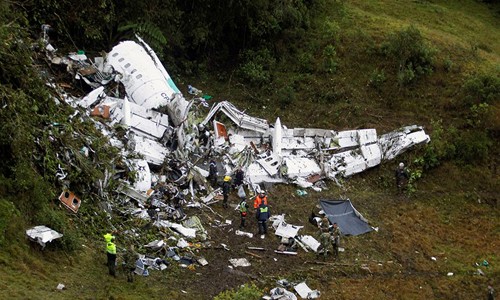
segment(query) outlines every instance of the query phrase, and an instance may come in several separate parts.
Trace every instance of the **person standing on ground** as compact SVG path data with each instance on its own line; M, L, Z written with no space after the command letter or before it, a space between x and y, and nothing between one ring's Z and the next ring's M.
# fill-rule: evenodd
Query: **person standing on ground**
M104 238L106 242L107 263L109 274L110 276L116 277L116 272L115 268L116 264L116 246L114 242L115 238L111 233L104 234Z
M209 173L208 178L209 182L213 188L216 188L217 182L218 171L217 170L217 165L215 161L216 160L211 160L209 164Z
M325 260L329 250L330 250L331 240L331 238L329 230L329 221L327 217L323 217L321 221L318 225L319 230L318 233L320 243L320 247L323 251L323 260Z
M243 184L244 178L244 173L241 167L238 167L235 172L234 188L236 189L237 188L241 185Z
M228 200L229 194L231 187L231 177L227 175L224 178L223 187L222 185L223 199L223 206L224 208L228 208Z
M395 172L396 183L398 192L401 193L402 193L409 178L408 172L406 170L403 162L401 162Z
M124 263L125 271L127 275L127 281L129 282L133 282L134 276L134 272L136 267L137 255L134 250L134 245L130 245L124 256Z
M267 233L267 222L270 216L270 211L268 205L264 202L262 202L258 208L257 211L256 217L258 222L259 230L259 235L260 233L262 239L264 238Z
M245 197L241 198L241 201L239 205L240 216L240 220L241 220L239 228L241 229L245 227L246 218L249 206L247 203Z
M254 209L258 209L261 203L266 203L264 204L268 205L268 200L266 194L267 193L263 190L262 189L256 197L255 196L254 203Z
M332 238L331 236L332 241L332 245L334 250L334 255L335 259L338 259L339 255L340 240L341 232L341 231L337 223L333 223L332 234L331 232Z

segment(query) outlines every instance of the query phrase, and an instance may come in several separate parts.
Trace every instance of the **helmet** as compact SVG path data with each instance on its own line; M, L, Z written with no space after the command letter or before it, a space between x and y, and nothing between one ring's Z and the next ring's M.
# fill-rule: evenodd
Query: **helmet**
M405 163L401 162L400 161L399 168L404 168L404 164Z
M224 177L224 181L227 182L231 180L231 177L227 175Z
M262 190L258 193L261 195L266 195L266 191L264 190Z

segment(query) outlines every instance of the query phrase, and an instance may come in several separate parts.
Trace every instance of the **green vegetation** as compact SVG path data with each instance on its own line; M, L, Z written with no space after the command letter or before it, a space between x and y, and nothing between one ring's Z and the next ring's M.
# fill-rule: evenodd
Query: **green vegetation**
M258 299L262 292L274 287L277 278L307 279L310 286L324 292L321 298L330 299L326 291L335 290L340 299L406 298L467 299L482 298L487 283L498 282L499 216L498 205L499 178L500 40L499 2L492 1L377 1L373 0L259 1L131 1L95 0L80 2L45 0L22 2L0 0L0 230L1 298L112 299L168 298L173 299L215 297L219 299ZM65 103L55 104L56 92L45 87L44 67L46 62L37 42L41 24L50 24L56 33L50 36L60 54L81 49L91 54L107 50L119 41L140 33L160 55L181 89L186 81L212 94L216 100L228 99L251 114L273 121L278 115L286 126L330 128L337 130L352 128L376 128L380 134L409 123L423 125L431 137L431 143L397 158L406 163L411 175L408 193L403 199L394 190L393 169L398 162L390 162L342 182L341 188L329 182L329 190L298 199L292 186L278 187L272 192L272 210L286 214L290 224L305 224L310 210L320 198L350 197L356 206L381 231L346 240L345 266L328 267L304 264L305 260L314 260L314 254L305 254L296 260L279 257L279 268L268 268L271 256L255 261L252 271L257 277L224 273L227 262L215 249L207 254L210 265L195 272L172 265L168 270L125 286L123 277L111 282L106 274L100 241L103 230L114 227L124 228L131 223L145 231L136 241L145 244L158 232L135 220L110 219L99 207L102 197L94 192L96 183L122 164L113 149L88 120L70 117L72 111ZM43 223L65 235L42 251L26 240L24 233L27 227ZM67 188L82 196L83 204L76 216L59 207L58 194ZM490 263L485 276L474 275L475 263L487 259ZM80 152L83 147L98 150L87 157ZM60 281L69 286L66 291L54 291ZM56 178L61 169L68 175L63 181ZM314 235L314 229L306 226L303 231ZM453 278L443 275L454 271Z

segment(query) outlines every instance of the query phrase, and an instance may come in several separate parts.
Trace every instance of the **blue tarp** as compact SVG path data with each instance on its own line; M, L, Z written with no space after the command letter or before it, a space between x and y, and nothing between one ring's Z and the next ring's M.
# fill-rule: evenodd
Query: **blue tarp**
M350 200L320 200L320 204L323 210L332 224L337 223L343 235L358 235L366 233L372 231L373 229L368 223L366 219L354 208Z

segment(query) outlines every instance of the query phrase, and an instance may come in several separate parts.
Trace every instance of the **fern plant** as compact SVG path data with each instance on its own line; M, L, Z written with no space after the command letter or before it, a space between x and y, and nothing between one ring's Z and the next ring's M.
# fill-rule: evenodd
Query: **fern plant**
M143 21L138 23L128 23L122 26L118 27L117 31L122 34L121 39L133 39L136 34L140 36L154 49L157 54L161 57L163 47L167 46L167 40L160 28L154 24L147 21Z

